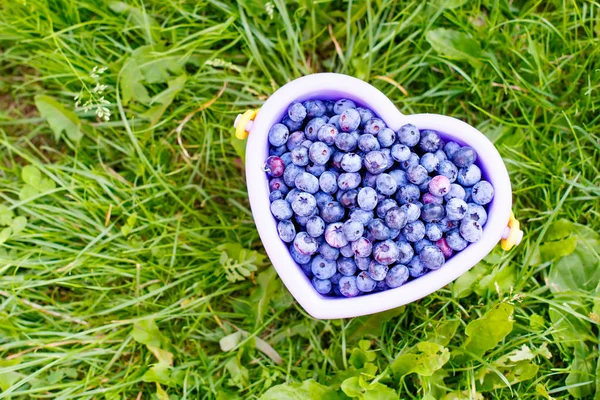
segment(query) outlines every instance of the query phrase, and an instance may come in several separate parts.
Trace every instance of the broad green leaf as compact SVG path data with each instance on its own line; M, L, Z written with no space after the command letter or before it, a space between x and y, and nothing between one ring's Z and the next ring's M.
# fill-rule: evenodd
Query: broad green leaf
M156 394L157 400L170 400L170 398L167 392L163 389L162 388L158 382L156 382L156 388L157 390Z
M544 329L545 325L545 321L543 317L540 315L536 314L532 314L529 318L529 326L534 329L539 330Z
M237 357L232 357L226 362L225 367L229 374L230 378L228 381L228 386L236 386L241 390L245 389L248 385L249 381L249 372L245 367L241 365Z
M145 112L144 111L143 117L149 119L152 126L158 123L164 113L175 97L183 88L187 79L185 75L183 75L168 82L168 88L151 99L151 104L155 104Z
M444 369L438 369L434 374L429 377L424 376L420 377L422 382L422 386L425 396L429 396L429 398L433 400L442 398L447 392L446 385L444 379L450 374Z
M544 241L552 241L561 240L566 238L570 236L573 231L575 227L574 223L565 219L561 219L552 223L548 229L544 237Z
M442 55L450 59L457 60L467 60L473 67L477 68L481 67L482 63L480 59L484 57L479 42L462 32L457 31L444 28L440 28L426 32L426 40L431 44L432 48Z
M477 392L474 393L470 391L455 391L447 394L441 399L444 400L484 400L484 396L481 393Z
M163 337L153 319L145 319L135 323L132 331L131 332L132 337L138 342L146 345L160 348L163 341Z
M56 185L54 181L48 178L42 178L38 186L39 192L43 193L47 192L56 188Z
M14 371L7 371L5 372L0 372L0 388L3 392L7 390L14 384L26 376L22 374ZM19 364L21 360L20 359L6 360L0 360L0 368L9 367L14 366Z
M514 310L511 305L503 303L495 307L489 311L482 317L469 323L466 328L465 333L468 337L464 346L466 350L478 356L482 356L487 351L492 349L512 331L513 322L512 315Z
M376 352L369 350L370 342L365 340L359 341L359 347L352 348L351 354L349 358L349 363L357 369L364 368L365 364L370 363L375 360L376 356Z
M482 367L475 375L478 391L485 392L505 387L507 387L507 381L511 386L520 382L529 380L535 377L539 369L538 365L526 360L506 365L497 365L496 370L502 374L504 378L503 380L496 372L486 367Z
M19 197L21 200L25 200L36 196L40 194L40 193L39 189L35 187L28 184L25 184L21 189L19 193Z
M146 104L150 102L150 97L146 88L142 83L143 79L143 76L139 67L135 59L129 58L125 63L120 75L119 84L121 91L122 102L124 106L128 105L131 100Z
M263 394L260 398L260 400L332 400L340 398L329 387L322 385L312 379L308 379L301 384L294 383L277 385L272 387Z
M224 337L219 340L220 349L225 352L233 350L240 343L248 336L242 331L238 331Z
M30 185L37 188L41 180L41 173L39 169L32 165L27 165L22 169L21 174L22 178L25 183Z
M461 298L468 297L472 293L476 283L480 281L487 273L489 268L484 262L480 262L472 268L465 273L460 276L452 285L452 292L454 297L459 299Z
M233 129L231 137L230 142L236 153L241 159L244 164L245 162L246 140L242 140L238 139L235 135L235 131Z
M430 342L420 342L414 347L397 357L395 361L390 366L393 372L398 375L403 376L414 372L422 376L431 376L436 371L440 369L450 358L450 354L447 348L438 344Z
M150 345L147 345L147 347L154 355L157 359L159 363L171 366L173 365L173 353L170 352Z
M0 225L5 226L11 225L13 218L14 214L12 210L10 210L7 206L0 204Z
M591 323L587 321L560 309L554 306L550 306L549 311L550 320L554 329L553 335L564 345L569 346L573 346L585 338L591 338L593 334L591 330ZM574 298L573 302L575 307L579 307L578 301ZM560 300L566 302L567 298L561 297Z
M278 280L276 270L272 267L270 267L260 273L257 277L258 286L251 295L251 299L256 305L256 323L257 325L261 324L271 302L279 290L284 290L281 285L280 281Z
M475 286L474 290L478 295L483 296L486 292L490 291L499 293L501 295L505 293L509 293L511 289L514 285L516 280L516 267L513 265L507 265L502 268L498 267L494 268L489 274L481 279Z
M571 364L569 374L566 379L565 382L567 386L574 386L567 389L572 396L576 398L585 398L594 394L595 388L595 381L596 379L594 375L595 368L595 362L598 354L590 350L583 342L579 342L575 347L574 358Z
M9 227L5 228L0 231L0 244L2 244L10 237L12 233L12 229Z
M577 237L573 236L559 241L547 242L539 246L540 255L542 262L552 261L570 254L576 249L577 245Z
M68 138L74 141L79 141L82 135L80 129L80 121L76 114L72 111L67 109L60 103L51 97L44 95L37 95L35 98L35 104L41 116L45 118L49 124L51 129L54 133L56 141L60 139L62 132L65 132Z
M347 343L354 343L367 335L377 336L381 333L384 323L393 319L404 312L406 306L402 306L397 308L372 315L352 319L352 322L346 330L347 339Z
M555 398L549 395L548 391L547 390L543 384L539 384L539 382L536 386L535 390L538 395L548 400L555 400Z
M27 218L23 216L19 216L12 220L11 227L14 234L18 234L19 233L26 227L27 223Z
M360 400L398 400L398 394L391 388L378 382L369 384L361 377L351 377L344 381L341 386L342 391L349 397L356 397Z
M447 346L453 338L460 323L458 320L452 320L439 323L436 328L431 331L427 336L427 341L438 344L442 346Z
M579 240L577 247L572 253L555 262L550 271L548 278L548 284L552 292L556 293L563 292L578 292L585 291L590 292L595 290L600 280L600 261L594 252L598 250L598 246L595 250L589 247L587 243Z
M347 396L352 397L357 397L362 395L364 390L362 386L359 383L359 376L355 376L342 381L341 389Z
M143 382L154 382L159 383L165 385L170 385L175 383L172 378L171 373L171 369L168 364L162 363L155 363L151 368L146 371L142 377Z

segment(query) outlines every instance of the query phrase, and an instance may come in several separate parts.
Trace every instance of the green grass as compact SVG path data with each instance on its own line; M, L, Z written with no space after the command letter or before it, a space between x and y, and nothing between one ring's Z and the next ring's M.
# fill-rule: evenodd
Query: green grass
M370 340L376 380L398 392L398 398L442 398L446 392L465 398L543 398L544 387L554 398L593 397L598 345L598 295L583 288L565 298L550 291L553 275L567 242L547 243L562 236L554 222L565 219L600 231L600 4L593 1L455 1L446 9L418 1L293 2L273 1L273 19L260 1L131 0L129 8L97 0L10 0L0 4L0 203L28 221L23 230L13 229L0 248L0 398L106 399L165 398L210 399L259 398L270 386L312 379L335 390L360 367L365 379L372 379L359 359L358 339ZM383 317L322 321L311 319L282 287L264 254L248 205L242 164L231 142L232 124L237 113L260 105L273 91L293 78L319 71L335 71L363 78L387 94L404 113L441 113L462 119L484 132L499 149L511 174L515 212L526 230L522 245L508 253L496 252L472 274L477 294L455 284ZM428 339L439 324L456 321L456 336L443 343L453 356L432 378L413 373L399 379L388 365L402 352ZM483 354L459 355L466 345L465 326L501 304L514 304L513 329ZM35 96L43 94L57 100L81 122L81 140L74 140L78 128L57 137L36 109ZM553 358L535 356L536 374L518 383L515 363L503 367L501 358L525 345L534 350L546 344ZM467 59L430 46L429 35L442 27L469 35ZM572 269L577 277L599 268L597 241ZM220 262L221 255L257 268L250 277L230 282L231 269ZM237 331L247 331L231 350L222 351L218 340ZM490 368L499 385L486 390L479 379L482 368ZM112 116L107 122L95 117L96 106L103 95ZM265 354L263 339L281 356L282 364ZM568 228L576 242L584 236L580 228ZM173 354L173 366L167 369L168 359L157 347ZM26 166L35 166L45 180L39 181ZM96 78L89 76L94 67L108 68ZM92 93L97 82L107 86L102 94ZM169 80L174 87L172 96L165 95ZM151 106L145 100L163 92ZM150 371L158 356L164 361ZM171 81L185 74L185 83ZM73 97L84 96L77 108ZM92 110L81 106L90 98ZM189 114L187 124L175 130Z

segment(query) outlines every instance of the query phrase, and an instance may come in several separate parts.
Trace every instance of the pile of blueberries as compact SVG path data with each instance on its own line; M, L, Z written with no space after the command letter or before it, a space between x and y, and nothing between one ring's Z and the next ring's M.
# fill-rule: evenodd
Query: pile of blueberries
M361 294L395 288L430 271L440 269L446 260L481 238L483 226L487 219L486 205L493 199L494 189L489 182L481 179L481 170L475 163L477 155L473 148L450 141L444 143L437 132L430 130L419 130L412 124L403 125L396 133L369 109L357 106L352 100L342 99L337 101L310 100L291 104L281 123L274 124L268 134L270 151L264 167L269 179L271 212L278 221L277 228L280 238L287 243L292 257L311 280L317 292L323 295L354 297Z

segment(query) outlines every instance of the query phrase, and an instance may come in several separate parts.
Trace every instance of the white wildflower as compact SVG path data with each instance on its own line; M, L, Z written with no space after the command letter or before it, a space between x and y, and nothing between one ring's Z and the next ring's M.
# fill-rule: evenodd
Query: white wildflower
M265 5L265 10L267 14L268 14L270 19L273 19L274 9L274 4L271 2L267 2Z

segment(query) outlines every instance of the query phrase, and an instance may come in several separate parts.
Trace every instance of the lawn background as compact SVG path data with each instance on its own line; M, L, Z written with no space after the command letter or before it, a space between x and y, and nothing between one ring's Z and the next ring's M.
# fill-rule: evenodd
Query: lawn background
M598 340L600 219L600 4L592 1L354 1L242 2L179 0L108 2L97 0L6 0L0 6L0 314L0 398L121 399L212 399L259 398L285 399L356 398L600 398ZM486 133L500 151L511 174L515 212L526 230L522 245L507 253L496 251L459 281L409 306L373 317L325 321L313 320L296 304L275 275L261 245L248 205L242 160L243 145L232 140L232 123L238 113L257 107L277 88L296 77L319 71L333 71L361 77L387 94L403 113L435 112L462 119Z

